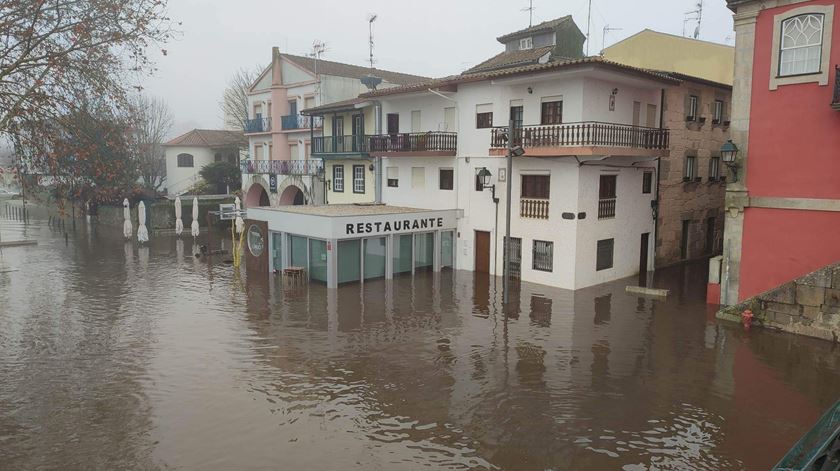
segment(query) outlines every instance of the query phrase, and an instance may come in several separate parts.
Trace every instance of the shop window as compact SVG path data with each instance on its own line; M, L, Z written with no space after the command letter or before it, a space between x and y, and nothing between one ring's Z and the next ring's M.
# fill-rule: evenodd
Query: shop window
M381 278L385 276L386 262L386 237L379 237L364 240L364 279Z
M414 248L415 252L414 257L414 263L415 269L431 269L434 262L434 233L423 233L415 235L415 244Z
M553 270L553 242L549 241L534 240L533 247L532 268L537 271L552 272Z
M337 279L338 283L343 283L355 281L359 281L361 273L361 240L347 240L339 241L337 254L338 258L337 263Z
M327 255L327 244L325 241L314 239L309 239L309 269L310 279L322 282L327 283L328 272Z
M599 271L612 268L613 266L614 243L614 239L606 239L597 241L596 270Z
M395 246L393 252L393 270L394 274L410 272L412 271L413 234L403 234L394 237L394 242Z
M453 231L443 231L441 234L441 268L454 268L454 244L455 240Z
M289 252L290 256L290 265L296 267L308 268L308 257L307 238L298 236L290 236L289 240L290 242L290 248Z

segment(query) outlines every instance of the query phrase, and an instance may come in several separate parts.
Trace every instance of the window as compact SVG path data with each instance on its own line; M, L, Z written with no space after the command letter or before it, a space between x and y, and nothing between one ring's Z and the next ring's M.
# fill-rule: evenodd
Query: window
M441 168L439 171L439 189L444 190L454 190L454 170Z
M721 124L723 120L724 102L721 100L715 100L714 105L713 124Z
M425 167L411 167L411 187L414 189L421 189L425 188Z
M686 155L684 162L684 181L694 181L697 176L697 157L693 155Z
M344 192L344 165L333 165L333 192Z
M642 194L650 194L652 191L652 182L653 172L644 172L643 177L643 183Z
M353 193L365 193L365 165L353 165Z
M524 123L524 107L521 100L512 100L510 107L510 119L513 120L513 124L515 128L521 128Z
M709 181L717 181L720 176L720 158L715 156L710 158L709 171Z
M548 199L550 195L550 175L522 175L521 180L522 184L521 191L521 198Z
M699 103L699 97L695 95L690 95L689 97L687 114L686 121L695 121L698 119Z
M612 268L613 266L614 239L606 239L597 241L596 267L596 271L599 271Z
M532 37L528 37L526 38L520 39L520 50L528 50L533 48L533 41Z
M689 242L690 220L683 220L682 223L681 239L680 248L680 256L683 260L688 258L689 248Z
M825 16L821 14L804 14L784 20L781 25L781 39L779 55L779 76L784 76L819 73L821 67L823 32Z
M188 168L194 167L194 159L193 155L187 153L177 154L177 166L183 168Z
M560 101L543 101L541 107L541 124L543 125L562 124L562 115L563 103L561 99Z
M713 253L715 249L715 233L716 217L708 217L706 221L706 229L705 252L709 254Z
M292 144L289 146L290 152L290 159L295 160L299 160L300 158L299 154L298 145L296 144Z
M553 272L553 242L547 241L533 240L533 247L532 268L538 271Z
M421 110L415 110L411 112L411 133L417 133L421 132Z
M398 184L399 180L399 167L387 167L386 172L387 186L395 188L399 186Z
M601 175L599 185L599 195L598 218L603 219L614 218L616 213L616 202L617 180L617 175Z
M255 144L254 149L254 160L263 160L264 158L264 145L262 144Z
M214 162L222 162L222 154L218 152L214 154Z
M480 167L475 169L475 190L480 192L484 190L483 182L481 177L478 175L480 174L482 169L485 169L485 167Z
M476 106L476 129L489 128L493 126L493 113L492 104L481 104Z
M444 109L444 131L451 132L458 132L458 124L457 117L458 119L457 111L455 107L448 107Z

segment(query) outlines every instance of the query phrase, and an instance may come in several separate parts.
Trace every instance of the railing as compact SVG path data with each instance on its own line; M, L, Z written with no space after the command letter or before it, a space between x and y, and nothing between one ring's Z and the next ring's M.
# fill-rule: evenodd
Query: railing
M525 148L534 147L561 147L594 146L619 147L646 149L669 149L669 131L665 129L644 127L600 122L579 122L554 125L546 125L524 126L514 129L513 143ZM504 137L507 131L505 127L492 128L491 139L491 148L503 148L507 146L507 142Z
M323 124L323 118L319 116L308 116L296 114L296 115L281 116L281 129L286 130L306 129L310 128L310 123L312 128L321 128Z
M370 136L357 135L355 136L326 136L313 138L312 153L317 154L352 153L368 153L368 141Z
M266 132L271 131L271 118L255 118L246 120L243 127L245 133L255 133Z
M248 160L240 162L240 169L243 174L264 174L287 175L309 175L313 176L323 172L324 166L323 160L319 159L311 159L309 160Z
M600 198L598 208L598 219L614 218L616 213L616 198Z
M830 407L818 421L792 448L773 469L773 471L811 471L834 470L838 468L838 449L840 449L840 400Z
M837 109L835 110L840 110L840 64L835 67L835 84L832 103L832 108Z
M425 133L404 133L388 135L375 135L369 137L369 148L371 152L411 152L434 151L448 151L455 152L457 149L457 133L447 132L430 131Z
M524 218L545 219L549 218L549 199L542 199L520 198L520 216Z

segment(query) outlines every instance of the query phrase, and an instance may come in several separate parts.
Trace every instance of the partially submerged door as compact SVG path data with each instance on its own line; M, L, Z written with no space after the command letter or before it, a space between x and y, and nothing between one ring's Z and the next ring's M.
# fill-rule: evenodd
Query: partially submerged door
M490 233L485 231L475 231L475 271L481 273L490 273Z

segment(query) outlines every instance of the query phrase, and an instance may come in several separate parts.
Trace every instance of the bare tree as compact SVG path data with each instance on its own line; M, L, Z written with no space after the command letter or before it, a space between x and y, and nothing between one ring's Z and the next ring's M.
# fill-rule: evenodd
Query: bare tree
M248 109L247 92L257 79L262 72L263 68L259 67L251 69L240 69L230 78L223 96L221 107L226 128L238 130L243 130L248 117Z
M114 101L123 100L128 86L125 82L127 77L151 70L152 64L146 52L148 48L168 41L173 35L172 23L166 15L166 0L0 0L0 134L9 135L24 127L23 121L46 121L72 113L80 97L91 93Z
M163 145L173 125L173 116L167 105L163 100L142 95L138 95L130 101L129 110L133 131L131 139L132 143L132 151L135 155L138 171L146 187L157 192L162 185L166 175L166 166Z

